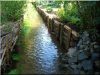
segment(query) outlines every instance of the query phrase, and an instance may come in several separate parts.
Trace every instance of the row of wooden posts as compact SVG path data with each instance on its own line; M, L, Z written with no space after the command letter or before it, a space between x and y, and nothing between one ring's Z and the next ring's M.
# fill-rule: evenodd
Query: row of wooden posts
M1 36L0 37L1 41L0 42L1 42L0 49L0 69L1 73L0 71L1 74L6 73L7 69L9 69L12 63L11 60L11 54L15 45L17 39L19 34L20 29L20 25L21 21L20 19L19 21L11 23L10 23L12 27L11 32L6 32L4 31L5 27L6 26L1 26L0 31L1 29ZM8 22L8 24L9 24L9 23Z
M57 17L53 14L49 14L43 9L39 7L36 7L36 8L38 12L41 16L46 24L46 27L47 25L49 32L50 30L51 35L54 35L58 41L61 47L65 49L66 49L67 52L68 48L76 46L76 44L78 40L79 34L68 26L69 25L60 22L55 19Z

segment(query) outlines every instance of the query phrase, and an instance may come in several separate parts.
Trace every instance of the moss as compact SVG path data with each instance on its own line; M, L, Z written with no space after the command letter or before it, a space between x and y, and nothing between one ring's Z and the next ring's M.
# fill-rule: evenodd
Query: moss
M19 71L16 69L11 70L8 74L9 75L16 74L14 75L19 75Z
M18 54L13 54L12 57L13 60L18 61L20 60L20 55Z

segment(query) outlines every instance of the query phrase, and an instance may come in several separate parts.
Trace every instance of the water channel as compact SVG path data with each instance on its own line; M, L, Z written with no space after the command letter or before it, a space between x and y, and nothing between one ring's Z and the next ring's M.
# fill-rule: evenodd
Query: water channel
M61 53L61 49L59 49L51 37L51 36L48 31L47 26L46 28L45 24L40 16L34 7L35 6L33 6L29 3L27 6L27 7L24 17L24 25L22 27L18 42L19 45L20 43L20 56L21 58L18 63L17 68L19 68L21 74L68 74L69 70L68 72L67 68L62 68L61 65L60 61Z

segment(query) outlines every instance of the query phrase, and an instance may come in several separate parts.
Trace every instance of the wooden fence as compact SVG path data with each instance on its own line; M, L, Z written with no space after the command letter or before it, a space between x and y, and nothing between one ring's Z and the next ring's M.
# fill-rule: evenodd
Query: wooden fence
M78 40L79 34L80 33L78 33L72 29L66 24L62 23L55 19L57 18L56 15L52 14L48 14L45 10L39 7L36 7L36 8L38 12L41 16L46 24L46 27L47 25L49 32L50 30L51 35L54 35L58 41L61 47L64 47L62 48L66 49L67 52L68 48L73 47L76 45L76 41Z

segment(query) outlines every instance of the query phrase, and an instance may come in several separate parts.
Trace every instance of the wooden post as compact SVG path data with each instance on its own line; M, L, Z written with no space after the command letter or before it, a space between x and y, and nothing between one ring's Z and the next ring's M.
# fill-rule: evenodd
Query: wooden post
M71 35L71 30L72 32L71 28L66 25L64 26L63 35L63 44L65 49L68 49L69 47Z
M61 22L60 25L60 46L62 46L62 45L63 33L64 26Z

